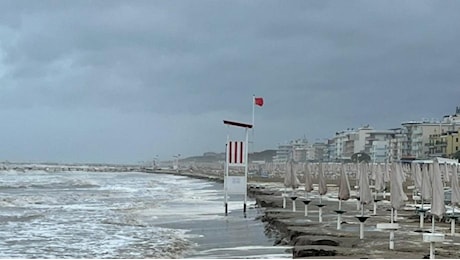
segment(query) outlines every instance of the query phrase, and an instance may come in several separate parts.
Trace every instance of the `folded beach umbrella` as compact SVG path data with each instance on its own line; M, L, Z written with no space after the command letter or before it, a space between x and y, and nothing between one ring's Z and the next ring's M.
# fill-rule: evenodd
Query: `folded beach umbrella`
M308 192L314 191L313 190L313 186L312 173L311 175L313 165L306 163L304 165L304 174L305 180L304 178L305 184L305 198L303 201L305 209L305 216L308 216L308 204L312 201L307 199Z
M306 192L310 192L313 191L313 182L311 174L310 165L311 164L306 163L304 167L305 169L305 190Z
M432 176L432 189L433 195L432 193L431 208L431 214L438 217L438 218L442 218L446 211L445 207L444 198L444 192L443 183L441 177L440 168L438 163L436 159L435 161L434 159L432 169L433 167Z
M368 204L373 200L369 184L369 179L367 169L367 164L362 164L362 165L361 169L357 172L360 172L359 177L359 189L360 203L363 204Z
M450 176L451 196L451 204L453 211L452 209L451 226L451 235L455 237L455 231L456 223L455 225L456 220L455 211L455 206L460 204L460 189L458 181L457 168L457 164L452 164L454 165L449 165L450 171L453 174Z
M450 182L449 174L451 166L450 168L450 165L448 163L444 163L443 181L447 184L449 182Z
M391 171L391 165L387 163L385 163L384 172L383 170L384 176L384 181L385 183L390 182L391 176L390 177Z
M381 164L380 164L376 167L375 174L375 190L378 192L384 191L385 187L384 173L382 168L385 167Z
M452 206L456 205L460 205L460 188L458 180L457 169L457 165L452 165L452 174L450 179L451 181L451 187L452 191L451 196L451 200Z
M414 181L414 184L417 190L420 191L422 187L422 174L421 169L419 164L412 162L411 165L412 180Z
M322 196L326 194L327 192L327 188L324 171L324 166L321 162L319 165L318 178L318 182L319 182L318 186L319 200L319 204L315 205L319 207L318 212L319 221L321 224L322 220L322 207L326 205L322 204Z
M376 215L377 213L377 201L378 203L377 197L378 193L384 191L385 188L384 175L382 168L383 166L382 164L378 164L374 169L374 192L375 190L374 197L374 207L373 214Z
M345 201L349 199L350 197L350 186L348 178L343 165L341 167L340 180L339 187L338 198L340 201L343 200Z
M298 179L296 175L295 164L293 159L289 159L286 165L286 171L284 181L284 186L287 188L292 188L293 190L297 189L300 185L300 181Z
M427 200L431 199L432 195L432 184L431 186L432 179L430 175L429 168L429 164L426 164L426 163L422 165L422 177L421 184L422 182L421 195L423 200Z
M346 211L342 210L341 204L342 200L347 201L350 197L350 187L346 171L345 172L345 167L342 163L340 166L340 178L338 195L339 203L339 209L334 211L337 213L337 229L339 230L341 229L342 215Z
M393 209L397 209L401 208L404 204L404 203L408 198L403 189L403 173L404 175L401 165L402 164L396 163L394 164L393 165L393 169L391 177L390 190L391 195L390 202Z
M327 192L327 188L326 181L323 168L323 164L320 164L319 167L320 167L319 172L318 178L319 180L319 185L318 187L319 191L319 195L325 195Z

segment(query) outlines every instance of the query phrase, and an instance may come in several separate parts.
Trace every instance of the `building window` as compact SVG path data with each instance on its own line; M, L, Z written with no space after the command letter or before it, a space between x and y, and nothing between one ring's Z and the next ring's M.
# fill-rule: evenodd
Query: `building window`
M458 146L456 146L456 151L458 151Z
M456 138L456 142L458 142L458 138Z

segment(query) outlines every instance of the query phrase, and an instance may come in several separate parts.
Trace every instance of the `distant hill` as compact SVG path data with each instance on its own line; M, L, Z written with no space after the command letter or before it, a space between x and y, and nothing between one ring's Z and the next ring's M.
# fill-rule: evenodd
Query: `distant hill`
M207 152L200 156L193 156L182 159L180 160L183 162L213 162L224 161L225 159L225 153L221 153ZM276 154L276 150L266 150L259 152L251 153L248 155L250 163L252 161L259 161L272 162L273 158Z
M273 158L276 154L276 150L264 150L264 151L252 153L248 155L249 157L249 161L259 161L272 162L273 160Z

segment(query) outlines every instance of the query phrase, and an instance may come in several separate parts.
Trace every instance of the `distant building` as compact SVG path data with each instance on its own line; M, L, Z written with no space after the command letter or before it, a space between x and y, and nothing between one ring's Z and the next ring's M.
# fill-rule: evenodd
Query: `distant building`
M340 132L336 132L336 135L328 141L326 151L324 156L330 161L344 161L351 160L351 155L358 153L364 153L368 154L373 162L378 162L399 161L402 157L403 147L407 138L405 129L401 128L382 130L376 130L368 125L366 125L357 129L348 129Z
M403 128L396 128L394 129L389 129L394 133L393 137L389 140L389 147L388 162L394 162L399 161L404 157L403 152L405 146L406 148L407 144L407 139L406 130Z
M336 133L334 137L328 142L329 148L329 161L337 161L350 160L354 149L353 144L355 129L347 129Z
M325 143L317 142L312 145L312 150L311 148L312 153L310 154L313 154L309 157L309 161L317 161L319 162L328 161L328 145Z
M460 133L457 129L456 131L453 131L449 132L448 138L446 138L447 143L446 150L447 157L451 157L457 152L460 150Z
M407 144L403 151L403 157L411 159L425 159L430 158L430 135L432 140L435 136L439 136L451 129L452 125L451 123L440 122L430 121L410 121L408 122L403 122L402 125L407 131Z
M304 138L305 139L300 139L292 140L285 144L280 144L273 159L273 162L278 163L283 163L287 162L291 155L293 159L298 162L305 162L307 159L307 155L310 149L310 147L308 141Z
M372 132L373 128L369 127L369 124L356 130L352 128L353 129L347 129L336 133L336 135L328 142L329 148L329 161L342 161L351 160L351 156L356 153L365 152L366 140L368 133Z
M391 140L394 139L397 132L391 129L389 130L374 130L366 132L365 143L365 147L364 152L370 155L372 162L380 163L389 161L391 156Z

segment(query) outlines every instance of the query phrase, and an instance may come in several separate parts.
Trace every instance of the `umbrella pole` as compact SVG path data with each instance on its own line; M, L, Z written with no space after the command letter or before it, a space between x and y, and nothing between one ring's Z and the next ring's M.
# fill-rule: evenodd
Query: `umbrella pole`
M424 211L423 206L424 200L423 202L423 197L421 197L421 205L420 220L420 228L423 228L424 226Z
M319 209L318 214L319 212L319 222L322 223L322 208L320 205ZM322 204L322 195L320 195L320 203L318 204Z
M455 218L454 216L451 220L451 236L455 236Z
M390 230L390 236L389 240L390 238L389 244L389 248L390 250L394 250L394 230Z
M376 215L377 205L377 190L375 189L374 201L373 208L373 215Z
M452 211L451 226L451 236L455 236L455 224L456 220L455 213L455 204L452 204Z
M394 211L393 206L391 209L391 214L390 221L393 225L394 222L393 219L393 215Z
M308 204L305 204L305 216L308 216Z
M432 216L432 233L434 233L435 229L435 218L433 214Z
M292 211L295 212L296 212L296 209L295 200L293 200L293 205L292 203L293 207Z
M435 259L434 248L434 242L430 242L430 259Z
M361 240L364 239L364 221L360 221L360 238ZM364 216L364 206L365 205L361 204L361 216Z
M308 216L308 203L305 203L304 208L305 206L305 214L303 215ZM305 200L308 200L308 194L309 193L305 192Z
M286 208L286 193L287 191L285 186L284 191L282 198L283 196L283 208Z
M397 221L397 209L395 209L394 212L394 221Z
M339 211L337 211L337 230L340 230L341 228L341 216L342 214L340 213L341 209L341 204L342 200L340 198L339 201Z

